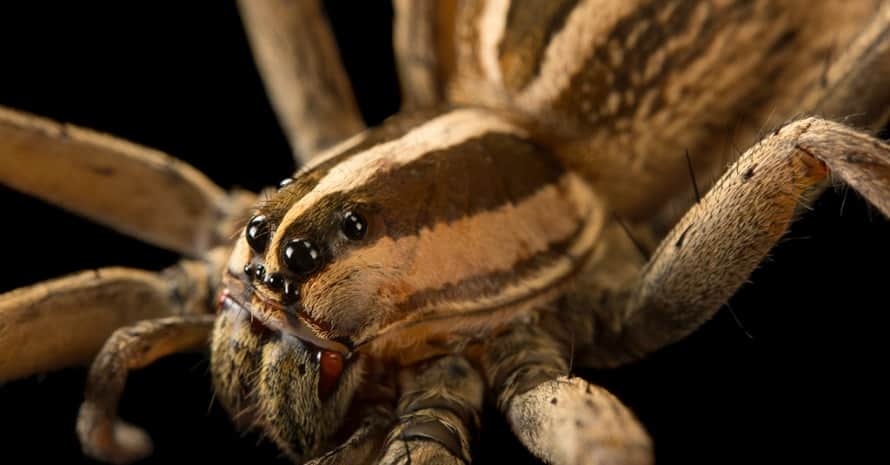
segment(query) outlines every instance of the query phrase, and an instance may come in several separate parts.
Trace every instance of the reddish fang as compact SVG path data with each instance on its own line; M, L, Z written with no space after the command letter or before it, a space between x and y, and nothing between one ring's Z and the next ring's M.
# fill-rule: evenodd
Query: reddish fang
M317 353L317 358L320 368L320 372L318 388L319 399L325 399L330 395L337 383L343 370L343 358L339 353L331 351L321 350Z
M229 291L226 287L220 291L220 292L216 302L216 310L218 314L221 311L225 304L229 296Z

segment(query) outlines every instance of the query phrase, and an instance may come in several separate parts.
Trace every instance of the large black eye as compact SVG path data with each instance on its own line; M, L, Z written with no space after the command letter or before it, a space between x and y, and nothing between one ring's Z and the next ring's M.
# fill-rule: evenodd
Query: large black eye
M257 215L250 220L246 228L246 238L249 245L254 252L259 253L264 252L268 243L270 235L268 220L264 215Z
M364 238L367 232L367 222L360 214L350 211L344 215L341 225L341 229L343 233L348 239L356 241Z
M287 243L283 250L282 256L285 266L292 271L296 273L305 274L314 271L318 266L321 260L320 254L317 248L310 242L304 239L295 239Z

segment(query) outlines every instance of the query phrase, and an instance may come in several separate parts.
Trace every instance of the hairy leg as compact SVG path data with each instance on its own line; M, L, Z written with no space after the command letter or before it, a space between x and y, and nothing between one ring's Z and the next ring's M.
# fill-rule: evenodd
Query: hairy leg
M835 120L874 134L890 121L890 86L886 85L890 77L890 2L882 1L880 7L875 3L871 21L864 25L851 42L841 49L831 50L823 63L819 79L804 86L802 97L795 97L793 110L798 115L814 115L827 119ZM663 208L656 222L662 232L666 232L689 207L693 192L685 192L682 196ZM770 115L759 124L760 128L775 126L774 114L771 108ZM707 158L715 158L718 154L713 149L700 153ZM727 139L733 145L735 140L743 141L747 138L739 138L743 132ZM707 183L712 174L708 172L701 179ZM722 173L717 172L712 175L714 179ZM843 4L838 1L837 6L843 9ZM755 137L761 138L763 133ZM786 110L789 116L791 110Z
M113 463L128 463L149 455L152 448L150 439L144 431L117 418L117 407L129 370L145 367L161 357L174 353L206 346L215 319L215 315L184 315L140 322L133 326L119 329L110 337L93 363L88 377L84 402L81 407L77 423L77 430L84 452L94 458Z
M604 239L602 247L612 254L624 250L623 256L607 257L589 267L565 303L571 310L564 315L571 320L583 350L582 363L595 367L613 366L638 357L682 337L710 317L747 277L783 230L753 238L759 247L748 251L747 263L742 270L731 269L737 263L725 263L725 271L733 276L714 277L701 268L698 278L679 285L679 277L670 278L665 271L676 272L676 262L685 262L681 269L700 265L685 237L695 230L686 228L690 224L704 221L712 223L711 238L719 249L740 238L725 236L718 228L734 233L733 216L721 217L725 208L740 208L738 214L753 217L762 214L751 191L744 200L742 191L757 187L770 168L751 159L776 157L770 166L782 163L779 159L795 151L800 156L810 146L812 155L826 162L837 177L849 183L886 212L886 194L879 191L887 186L886 158L870 159L885 150L880 143L838 125L822 121L805 132L797 145L791 132L804 126L805 122L794 123L755 146L738 161L713 188L723 193L708 194L703 202L712 206L695 205L681 222L667 208L659 222L675 226L639 279L635 263L631 268L613 271L607 268L615 263L631 264L650 250L646 243L642 255L627 247L628 234ZM872 20L847 47L829 60L820 83L810 88L799 104L802 111L844 120L873 132L885 125L890 115L890 91L885 84L890 73L890 4L885 2L876 9ZM776 191L796 178L795 169L787 165L769 179ZM739 186L729 182L741 173L755 179L757 183ZM711 280L722 281L714 292L690 287L713 284ZM658 300L669 296L676 301L659 311ZM682 258L671 252L672 241L684 249ZM631 240L648 239L647 234L636 231L630 233ZM680 314L695 315L693 321L679 322ZM835 153L831 156L833 140L839 142ZM794 213L785 212L784 222L788 222ZM664 334L656 336L660 324L664 325ZM624 340L632 332L636 343ZM814 181L813 195L822 181ZM633 303L625 305L630 295L635 295ZM593 319L588 318L593 307L597 309ZM789 190L788 199L796 195ZM698 301L703 295L708 302Z
M628 464L652 464L652 446L649 437L630 411L616 398L601 387L593 385L580 378L568 375L565 348L541 327L529 325L517 325L494 339L483 348L480 360L490 388L496 393L498 406L506 416L515 434L528 449L547 463L559 465Z
M239 7L258 68L261 73L273 107L289 141L298 164L304 164L321 150L362 130L364 126L347 77L340 62L334 38L318 0L285 1L279 0L240 0Z
M0 294L0 354L0 381L17 378L87 362L95 355L104 342L116 329L143 320L168 316L208 313L224 257L221 250L211 256L217 259L208 263L192 261L184 261L159 273L123 268L106 268L84 272ZM58 328L79 328L76 330L58 331Z
M202 257L215 247L230 241L238 223L254 200L254 195L243 191L227 193L192 167L163 153L103 134L0 107L0 183L50 202L149 243L195 257Z
M478 426L478 415L482 407L483 385L481 377L464 358L456 356L445 356L406 370L401 375L402 392L397 411L398 423L391 431L385 444L379 464L393 465L400 464L410 465L443 464L466 464L471 462L470 449L471 434Z
M848 184L886 215L890 216L890 145L837 123L811 118L786 125L747 151L725 174L708 194L685 215L662 242L630 290L622 326L610 328L603 326L597 334L595 348L606 354L601 358L615 362L639 357L686 336L714 314L732 295L762 260L806 204L827 186L831 175Z
M357 465L371 463L380 451L380 447L388 429L392 424L392 410L382 405L372 405L365 409L362 422L357 430L343 443L319 457L306 462L306 465Z

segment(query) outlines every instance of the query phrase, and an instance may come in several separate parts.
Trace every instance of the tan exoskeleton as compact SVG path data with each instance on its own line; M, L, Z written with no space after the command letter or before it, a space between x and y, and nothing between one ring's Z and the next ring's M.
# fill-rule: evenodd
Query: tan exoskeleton
M577 366L610 367L637 359L689 334L726 302L785 231L797 213L835 178L852 186L882 212L890 216L890 146L868 135L887 121L890 101L890 1L539 1L397 2L395 43L406 108L379 128L364 130L325 21L316 3L244 0L241 9L274 106L303 167L263 201L246 192L225 192L193 169L161 153L92 132L0 109L0 181L190 258L160 274L123 269L92 271L0 295L0 381L94 359L77 427L86 454L108 461L126 463L151 451L147 434L117 418L116 408L128 371L180 350L210 344L216 393L240 426L262 430L296 463L458 463L471 461L469 445L486 392L495 399L522 443L550 464L650 463L651 441L627 408L602 388L567 374L569 356ZM724 171L721 154L726 139L748 140L769 120L791 120L766 136ZM726 171L679 220L668 213L690 198L686 154L699 179ZM644 244L660 244L646 263L623 227ZM87 321L90 327L45 339L54 327ZM858 130L831 120L848 117Z

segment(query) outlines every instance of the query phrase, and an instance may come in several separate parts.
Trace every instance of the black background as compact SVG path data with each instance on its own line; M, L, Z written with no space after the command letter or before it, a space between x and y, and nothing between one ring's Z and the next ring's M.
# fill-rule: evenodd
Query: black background
M890 225L850 190L832 190L792 230L730 303L741 324L725 309L693 336L634 365L609 372L582 373L611 389L635 410L655 439L658 463L721 463L800 462L831 459L847 462L884 457L887 407L884 371ZM273 184L293 171L288 149L265 98L232 2L154 2L88 4L34 2L0 6L0 104L107 132L161 150L190 162L223 187L241 186L255 190ZM221 408L212 402L207 360L198 355L176 355L130 375L121 408L122 417L149 429L157 448L150 462L227 461L257 463L280 461L273 447L234 432ZM174 256L0 187L0 248L3 252L0 292L85 268L121 265L157 270L177 260ZM0 463L88 463L80 454L73 428L86 370L73 368L0 386ZM389 42L392 12L386 2L329 2L328 7L364 115L372 124L397 111L398 94ZM535 463L511 437L497 414L490 413L478 444L479 463Z

